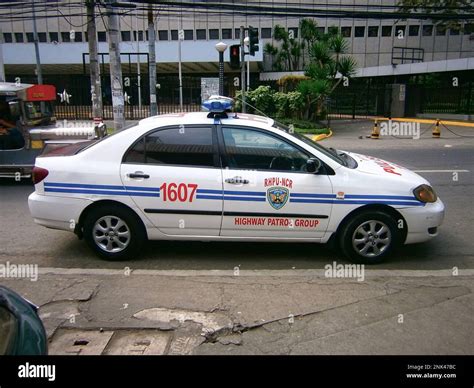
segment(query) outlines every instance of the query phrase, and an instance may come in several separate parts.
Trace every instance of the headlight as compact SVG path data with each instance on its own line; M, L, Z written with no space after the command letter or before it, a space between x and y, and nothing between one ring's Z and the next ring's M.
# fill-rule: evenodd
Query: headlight
M422 184L413 190L413 192L416 198L420 201L424 203L431 203L436 202L437 198L437 196L435 192L432 187L428 185Z

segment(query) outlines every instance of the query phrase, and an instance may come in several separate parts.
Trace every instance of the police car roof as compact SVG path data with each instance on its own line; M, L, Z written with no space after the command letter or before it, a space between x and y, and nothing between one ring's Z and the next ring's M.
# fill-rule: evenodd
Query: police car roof
M177 124L195 124L214 123L214 118L207 117L210 112L205 111L201 112L187 112L173 113L154 116L144 119L139 122L140 125L150 125L154 124L159 126ZM260 124L273 126L274 121L273 119L262 116L244 113L227 112L227 118L218 119L221 121L227 123L234 121L238 121L245 125Z

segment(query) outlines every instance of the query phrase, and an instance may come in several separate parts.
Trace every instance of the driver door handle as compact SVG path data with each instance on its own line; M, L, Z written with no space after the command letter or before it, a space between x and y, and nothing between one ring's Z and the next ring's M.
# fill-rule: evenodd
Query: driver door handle
M237 177L229 178L225 179L225 182L231 184L248 184L250 183L249 180L243 178L239 176L235 176Z

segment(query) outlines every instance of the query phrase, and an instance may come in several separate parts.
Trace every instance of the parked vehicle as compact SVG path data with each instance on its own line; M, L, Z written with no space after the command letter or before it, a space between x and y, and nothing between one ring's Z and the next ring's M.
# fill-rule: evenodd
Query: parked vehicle
M136 257L144 240L194 240L324 242L335 240L347 257L356 262L379 263L398 245L426 241L436 236L444 216L444 205L424 178L398 165L373 157L327 148L265 117L238 113L228 113L229 103L228 99L215 99L204 104L211 112L170 114L148 118L105 139L63 147L36 159L34 174L35 192L29 196L29 209L36 223L51 228L73 231L83 238L100 257L111 260L120 260Z
M45 329L41 320L38 315L38 307L7 287L0 286L0 355L47 355L47 337Z
M65 126L57 121L54 115L54 102L56 98L56 88L51 85L38 85L7 83L0 83L0 177L15 178L21 178L30 177L35 158L45 150L69 143L102 137L106 135L105 125L91 125L78 128L73 124Z

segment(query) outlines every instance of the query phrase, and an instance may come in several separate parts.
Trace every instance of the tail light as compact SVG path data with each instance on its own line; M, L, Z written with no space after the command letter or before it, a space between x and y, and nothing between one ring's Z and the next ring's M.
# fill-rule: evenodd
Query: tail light
M35 166L32 171L32 179L34 184L38 184L39 183L45 179L49 173L49 171L43 168Z

